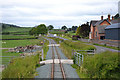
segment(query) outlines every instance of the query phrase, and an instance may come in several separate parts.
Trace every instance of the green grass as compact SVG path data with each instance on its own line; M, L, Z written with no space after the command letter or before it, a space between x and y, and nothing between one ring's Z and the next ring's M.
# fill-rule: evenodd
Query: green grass
M5 48L13 48L19 46L33 45L37 44L38 46L40 44L40 40L36 39L32 39L28 40L2 40L2 42L6 42L7 43L2 43L2 47Z
M75 68L76 68L77 72L81 79L82 78L98 78L103 79L101 78L106 78L110 79L111 78L115 78L119 79L120 77L119 78L120 72L120 66L119 68L120 63L118 59L119 59L118 57L118 53L116 52L105 51L107 52L103 52L99 54L95 54L94 56L88 56L84 57L84 59L83 63L80 68L78 66L74 67L75 65L72 66Z
M60 44L61 46L60 47L64 53L68 58L72 58L73 57L72 52L72 50L92 50L96 49L93 45L89 45L83 44L83 43L79 41L73 42L69 40L67 40L65 41Z
M8 27L2 30L4 31L1 32L28 32L32 29L29 27L30 28L24 27L19 27L21 28L17 27Z
M49 41L47 40L45 40L45 42L43 46L44 58L45 59L48 51L49 49L48 44L49 46Z
M40 40L36 39L32 39L34 40L3 40L3 42L7 42L5 43L7 44L3 43L2 47L5 48L13 48L17 46L21 46L32 45L36 45L34 44L40 45ZM13 56L17 57L21 54L23 53L9 52L5 52L9 50L5 49L4 49L3 48L2 53L0 53L2 56L12 56ZM7 65L8 63L11 59L11 57L4 58L4 57L2 59L2 64Z
M63 40L58 38L54 38L52 37L51 39L55 40L58 44L60 40L62 43L60 43L60 47L63 52L67 57L71 59L72 57L73 59L72 50L92 50L97 49L92 45L88 45L84 44L80 41L73 42L72 40L67 40L63 41Z
M36 65L38 64L39 60L39 53L38 55L28 56L27 56L24 58L14 58L11 62L7 67L7 68L4 69L2 73L2 78L34 78L36 75Z
M64 32L58 31L53 31L55 30L49 32L52 34L64 34Z
M33 36L29 35L0 35L1 36L2 36L2 39L23 39L32 38L36 38Z

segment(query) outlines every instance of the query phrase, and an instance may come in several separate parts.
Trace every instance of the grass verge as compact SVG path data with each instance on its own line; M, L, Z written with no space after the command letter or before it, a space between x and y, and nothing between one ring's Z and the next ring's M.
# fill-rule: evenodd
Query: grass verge
M120 72L120 66L119 68L120 63L119 61L118 54L119 53L115 52L105 51L107 52L103 52L99 54L95 54L94 56L86 56L84 59L83 64L79 67L75 65L71 65L75 68L76 68L77 72L81 79L82 78L93 78L104 79L102 78L107 79L112 79L110 78L115 79L119 79L120 77L119 78Z
M34 77L36 74L36 65L38 64L39 60L39 54L35 55L29 56L27 56L23 58L19 57L21 58L16 58L11 60L11 63L7 66L8 67L4 69L2 73L2 78L34 78Z
M60 44L60 47L65 55L69 58L71 59L72 57L73 59L72 50L92 50L96 49L93 45L89 45L83 44L83 43L79 41L80 42L76 41L73 41L67 40L63 42Z

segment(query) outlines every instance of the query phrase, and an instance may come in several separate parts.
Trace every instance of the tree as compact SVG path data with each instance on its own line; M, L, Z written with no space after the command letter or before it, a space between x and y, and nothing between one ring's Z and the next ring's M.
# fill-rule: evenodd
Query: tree
M116 19L120 17L119 13L117 13L114 17L114 19Z
M80 35L81 33L80 32L81 26L79 26L76 31L76 35L82 36Z
M72 30L74 31L79 27L76 26L72 26Z
M67 28L65 25L64 26L63 25L61 29L66 30Z
M37 26L32 28L29 32L30 35L34 35L45 34L47 33L47 29L45 24L41 24Z
M53 25L49 25L48 28L48 30L52 30L54 28Z
M76 35L80 35L79 36L84 38L89 36L90 28L88 21L86 24L83 24L77 28Z
M67 31L71 31L72 29L73 28L68 28Z
M30 35L36 35L37 34L36 31L37 31L36 27L33 27L29 32Z

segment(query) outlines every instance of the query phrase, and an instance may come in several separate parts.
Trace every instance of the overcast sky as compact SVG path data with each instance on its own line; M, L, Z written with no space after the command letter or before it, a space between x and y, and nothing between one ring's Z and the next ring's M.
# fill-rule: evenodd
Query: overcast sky
M73 25L79 26L80 25L87 22L87 21L94 20L99 20L101 15L104 15L104 19L105 17L106 19L108 14L115 15L117 12L118 14L118 1L120 1L120 0L0 0L0 21L4 23L8 23L17 25L21 26L32 27L39 24L46 24L47 26L51 24L52 25L56 28L60 28L61 26L66 25L67 27L71 27Z

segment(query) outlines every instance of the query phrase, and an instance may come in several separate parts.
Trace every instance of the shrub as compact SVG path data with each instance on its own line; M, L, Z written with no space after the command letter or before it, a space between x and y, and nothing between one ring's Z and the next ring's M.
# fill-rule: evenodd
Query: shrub
M119 76L120 74L120 66L119 68L120 62L118 62L118 53L114 52L107 51L99 54L97 54L93 56L86 56L84 59L84 61L81 67L85 69L80 69L81 72L87 75L88 78L120 78ZM87 71L84 71L85 70Z
M78 35L73 35L72 38L72 40L79 40L77 39L81 37Z

